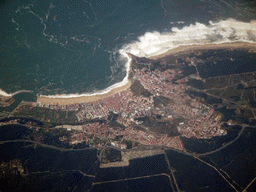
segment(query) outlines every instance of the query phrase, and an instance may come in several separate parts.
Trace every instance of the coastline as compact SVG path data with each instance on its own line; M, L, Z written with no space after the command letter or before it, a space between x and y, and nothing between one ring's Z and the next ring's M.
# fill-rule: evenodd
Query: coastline
M84 95L77 95L71 96L69 97L68 95L61 97L63 96L55 96L39 95L38 94L36 103L47 104L54 104L65 105L69 104L82 103L91 102L106 98L111 96L117 93L124 91L130 87L132 83L130 79L128 79L128 74L130 70L130 64L127 66L127 74L123 82L126 82L121 85L122 86L112 88L107 91L103 90L102 92L92 94ZM176 48L170 50L164 53L162 53L158 55L147 57L150 59L156 60L167 56L173 54L178 54L178 53L191 51L198 50L202 50L225 49L246 49L253 52L256 52L256 43L246 42L224 42L226 43L221 43L217 44L213 43L212 44L190 45L182 45ZM0 91L0 95L3 97L12 97L14 94L1 94L1 92ZM129 56L129 61L128 63L131 63L131 59Z
M31 93L34 91L26 90L21 90L11 94L9 94L5 92L0 89L0 105L2 105L6 107L6 106L10 106L15 100L13 97L14 96L21 93Z
M14 94L9 94L5 92L0 89L0 96L2 97L6 97L7 98L8 97L12 97L13 95Z
M57 103L61 105L72 104L78 103L91 102L106 98L111 96L117 93L124 91L130 87L132 83L130 79L129 79L126 84L122 85L122 86L111 89L110 91L106 93L102 93L78 97L69 97L63 98L43 96L38 96L37 98L37 102L39 102L43 104L57 104ZM251 51L256 52L256 45L255 43L243 42L232 42L228 43L214 44L194 45L190 45L180 46L178 47L161 54L155 56L147 57L150 59L156 60L162 58L171 54L176 54L182 52L197 50L201 50L222 49L247 49ZM130 69L126 70L129 71Z
M31 90L20 90L13 93L9 94L0 89L0 96L2 97L6 97L6 98L15 96L16 95L22 93L30 93L34 92Z
M109 92L102 94L97 94L85 96L78 97L62 98L52 98L45 96L39 96L38 95L36 103L47 104L54 104L65 105L69 104L82 103L91 102L103 99L111 96L117 93L124 91L130 87L132 83L131 82L129 79L128 82L122 86L111 89Z
M247 49L253 52L256 52L256 43L249 42L245 42L239 41L241 42L228 42L216 44L215 43L209 44L205 44L195 45L197 44L191 45L182 45L180 46L163 53L153 56L147 57L150 59L156 60L167 56L171 54L177 54L177 53L190 51L197 50L204 50L223 49Z

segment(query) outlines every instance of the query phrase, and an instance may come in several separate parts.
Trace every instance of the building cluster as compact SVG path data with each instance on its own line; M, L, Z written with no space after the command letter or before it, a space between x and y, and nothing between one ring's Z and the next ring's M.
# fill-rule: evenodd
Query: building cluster
M171 70L169 69L163 72L159 71L160 70L151 71L145 68L141 70L137 70L136 75L140 80L144 87L153 93L157 95L161 95L170 99L173 101L169 106L170 110L187 120L186 122L180 122L179 130L183 136L188 137L207 138L221 135L223 131L218 131L220 128L220 122L215 120L212 116L214 114L214 110L203 104L199 102L195 99L191 99L185 92L186 88L184 84L184 79L180 80L175 83L172 83L176 73L175 70Z
M126 127L124 130L120 127L114 128L104 123L95 123L84 125L82 129L83 133L96 136L100 138L113 138L116 136L122 135L123 139L135 141L145 145L152 145L165 146L183 150L183 146L179 136L173 137L168 137L167 134L157 134L146 131L142 131L133 127L144 122L135 121L136 117L140 117L154 115L160 115L164 119L168 119L168 121L175 121L175 117L181 117L182 121L178 123L178 130L184 137L209 138L215 136L223 135L223 130L220 129L220 121L216 119L216 114L213 109L196 100L188 96L184 79L173 82L174 79L177 73L175 70L169 69L162 71L158 70L150 71L147 67L140 70L136 69L134 75L141 83L152 95L148 97L138 96L134 96L132 91L130 88L122 92L101 100L86 103L72 104L64 106L55 105L43 106L41 107L49 107L53 109L68 110L77 110L76 114L78 121L82 121L86 119L107 119L111 111L112 112L119 115L118 116L117 122ZM160 95L169 99L172 102L158 107L154 107L154 98Z
M183 149L183 145L180 136L174 137L169 137L165 134L158 134L158 135L135 129L131 126L127 127L124 129L119 129L111 127L104 123L101 124L97 122L96 123L92 123L81 126L84 134L90 136L92 140L96 137L98 137L102 139L114 139L118 136L122 136L120 140L121 141L112 140L111 142L115 147L119 147L123 149L127 148L122 143L123 140L127 140L137 142L144 145L164 146L173 148L181 150Z
M109 132L108 128L105 124L101 124L97 122L96 123L92 123L84 125L82 127L83 132L87 134L92 135L95 137L96 136L103 138L107 138L109 134Z
M131 127L130 127L123 130L118 133L125 136L123 137L128 140L131 140L139 142L141 144L145 145L164 146L182 150L183 149L183 145L181 141L179 136L175 137L168 137L167 134L157 134L157 135L147 132L139 130L134 129Z
M112 112L123 115L121 116L128 121L137 116L145 116L150 109L152 108L153 104L153 97L143 97L141 96L137 97L133 96L131 89L127 89L127 90L104 99L93 102L79 104L82 106L77 114L77 117L79 121L81 121L85 119L89 119L102 118L106 117Z

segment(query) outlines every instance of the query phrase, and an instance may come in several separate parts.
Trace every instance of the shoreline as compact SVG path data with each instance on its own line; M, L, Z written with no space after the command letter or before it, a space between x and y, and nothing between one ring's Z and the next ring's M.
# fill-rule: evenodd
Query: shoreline
M146 58L156 60L167 56L171 54L176 54L182 52L195 51L201 50L205 50L224 49L246 49L251 50L251 51L256 53L256 43L249 42L245 42L239 41L241 42L227 42L215 44L214 43L210 44L204 44L196 45L198 44L190 45L180 45L180 46L160 54L153 56L148 57Z
M9 94L4 91L0 89L0 96L3 97L12 97L18 94L23 93L33 93L33 91L31 90L20 90L13 93Z
M11 105L16 100L12 97L14 96L21 93L31 93L34 91L26 90L21 90L11 94L9 94L5 92L0 89L0 105L7 107Z
M131 82L129 79L128 82L122 86L111 89L109 92L103 94L99 94L84 96L78 97L60 98L50 98L46 96L39 96L38 95L36 103L47 104L56 104L63 105L80 103L95 102L93 101L101 100L108 97L112 96L117 93L124 91L130 87L132 83Z
M113 89L109 89L107 88L98 93L96 93L89 95L76 95L72 96L66 95L62 97L58 96L54 96L40 95L37 96L37 103L46 104L54 104L65 105L69 104L82 103L91 102L106 98L111 96L117 93L124 91L130 87L132 83L130 79L128 79L127 80L130 69L131 61L131 59L128 55L129 61L129 65L125 67L127 67L127 74L124 80L122 81L127 81L122 85L118 87L114 87ZM247 42L243 42L239 41L241 42L228 42L216 44L212 43L212 44L190 45L182 45L166 52L158 55L146 57L149 59L157 60L158 59L163 58L169 55L173 54L177 54L183 52L193 51L200 50L226 49L246 49L248 50L256 53L256 43ZM17 93L23 92L24 91L18 91L18 92L11 94L0 94L3 97L11 97ZM4 93L6 92L1 91Z
M106 98L111 96L117 93L124 91L130 87L132 83L130 79L129 79L127 83L119 87L114 88L109 91L109 92L105 93L101 93L90 95L78 97L55 98L53 97L41 96L37 97L37 102L39 102L43 104L58 104L62 105L80 103L87 102L91 102ZM232 42L228 43L213 44L195 45L188 45L180 46L178 47L161 54L155 56L147 57L150 59L156 60L162 58L171 54L175 54L183 52L191 51L196 50L201 50L222 49L247 49L256 52L256 45L255 43L243 42ZM130 69L126 70L129 71Z

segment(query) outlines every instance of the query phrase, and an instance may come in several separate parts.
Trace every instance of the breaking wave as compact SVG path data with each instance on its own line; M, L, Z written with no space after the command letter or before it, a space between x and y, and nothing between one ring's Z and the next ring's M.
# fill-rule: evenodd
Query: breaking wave
M129 74L131 59L123 49L122 48L119 52L122 58L120 59L127 59L127 62L125 66L126 71L126 75L122 81L112 85L107 88L97 92L92 93L76 94L70 94L52 95L40 95L42 96L50 98L70 98L86 96L101 95L105 94L109 92L114 89L121 87L127 84L129 80L128 78Z
M229 19L216 22L209 21L208 25L196 22L197 23L181 28L173 27L170 32L161 33L156 31L152 32L147 32L142 36L138 37L138 41L133 42L125 45L119 50L120 56L121 54L121 59L126 59L127 61L125 66L126 70L126 75L124 79L120 82L113 85L105 89L95 93L75 94L49 95L41 95L50 98L71 98L75 97L88 96L99 95L107 93L113 89L123 86L128 83L128 77L130 65L131 60L126 53L127 52L140 57L149 57L159 55L177 47L187 45L194 45L215 44L241 42L256 43L256 21L254 20L247 22L243 22L232 19ZM8 94L0 90L0 94L8 96L13 94Z
M139 41L126 45L124 49L134 55L142 57L147 57L159 55L177 47L187 45L219 44L222 43L243 42L256 43L256 21L254 20L248 23L239 21L233 19L223 20L218 22L214 22L210 21L208 26L200 23L192 24L188 26L183 27L181 30L176 27L172 28L172 31L168 33L160 33L156 31L152 32L148 32L138 38Z

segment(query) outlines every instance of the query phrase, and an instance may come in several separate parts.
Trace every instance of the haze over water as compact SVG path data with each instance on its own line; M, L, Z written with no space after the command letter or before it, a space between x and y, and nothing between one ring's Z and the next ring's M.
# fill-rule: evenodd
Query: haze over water
M217 43L241 41L255 43L256 39L255 5L253 1L235 0L197 0L193 1L185 0L181 1L175 0L100 0L86 1L82 0L72 1L65 0L38 1L21 0L17 2L9 1L1 3L1 20L0 45L1 49L0 56L1 61L0 80L0 88L6 93L10 94L22 90L31 90L44 95L66 94L70 97L75 94L90 93L105 89L109 89L124 84L127 80L128 59L124 52L129 52L138 56L151 56L159 54L181 45Z

